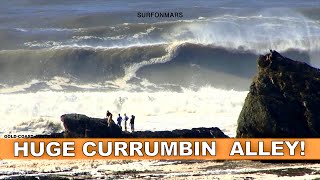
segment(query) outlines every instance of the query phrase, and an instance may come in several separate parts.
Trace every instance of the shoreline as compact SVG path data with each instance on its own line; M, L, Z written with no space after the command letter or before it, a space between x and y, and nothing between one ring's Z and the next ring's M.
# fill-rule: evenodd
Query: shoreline
M224 179L256 179L275 178L280 177L286 179L307 179L320 178L320 164L314 163L264 163L256 161L222 161L198 160L170 161L164 160L160 161L150 160L74 160L33 160L29 161L5 160L0 162L0 178L21 179L25 177L57 179L71 179L75 178L88 179L116 178L135 179L150 178L173 179Z

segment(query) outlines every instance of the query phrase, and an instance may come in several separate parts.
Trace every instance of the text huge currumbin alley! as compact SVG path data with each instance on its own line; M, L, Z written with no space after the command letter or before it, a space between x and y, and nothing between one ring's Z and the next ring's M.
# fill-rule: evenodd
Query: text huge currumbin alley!
M204 139L169 138L163 139L147 139L134 138L125 140L119 139L0 139L0 158L3 159L116 159L136 159L181 160L185 159L194 160L282 160L313 160L320 159L320 155L318 155L318 144L320 144L320 139L234 139L230 138Z

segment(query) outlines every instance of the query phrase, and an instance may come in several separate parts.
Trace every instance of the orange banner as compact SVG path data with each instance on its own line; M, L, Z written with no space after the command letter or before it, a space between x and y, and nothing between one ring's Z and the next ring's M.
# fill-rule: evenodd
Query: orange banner
M0 158L3 159L111 159L115 160L134 159L147 159L170 160L320 160L320 139L228 139L221 138L213 139L205 138L193 139L183 138L169 139L155 138L149 139L132 138L128 139L0 139Z

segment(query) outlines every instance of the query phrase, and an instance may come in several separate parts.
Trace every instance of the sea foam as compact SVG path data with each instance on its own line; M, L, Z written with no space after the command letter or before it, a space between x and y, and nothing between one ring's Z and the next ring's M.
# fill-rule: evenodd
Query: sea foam
M79 113L94 117L104 118L107 110L111 111L116 116L119 112L122 116L125 113L136 116L136 130L149 130L154 131L179 129L199 127L220 127L227 135L234 136L236 127L237 118L241 110L247 92L241 92L230 90L223 90L214 88L209 86L201 88L197 91L184 88L183 92L172 92L168 91L154 92L131 92L125 91L103 92L38 92L34 93L0 94L0 116L1 126L0 130L1 134L12 133L36 134L43 133L49 133L64 130L59 127L59 123L61 127L60 116L66 113Z

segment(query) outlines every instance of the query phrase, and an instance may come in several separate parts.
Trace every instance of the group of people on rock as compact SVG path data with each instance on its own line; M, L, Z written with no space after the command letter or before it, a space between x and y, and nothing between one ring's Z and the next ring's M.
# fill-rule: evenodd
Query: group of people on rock
M125 114L127 113L124 113L124 117L121 117L121 116L119 113L117 119L117 124L122 130L122 126L121 125L123 121L124 123L124 127L126 132L127 130L127 122L129 119L129 117ZM113 120L112 119L112 112L111 114L108 110L107 113L106 112L108 126L110 126ZM133 115L131 115L130 123L131 131L134 132L134 128L135 116Z

